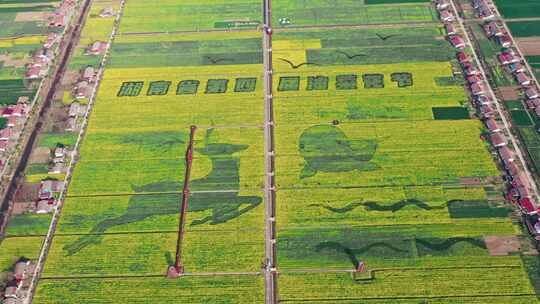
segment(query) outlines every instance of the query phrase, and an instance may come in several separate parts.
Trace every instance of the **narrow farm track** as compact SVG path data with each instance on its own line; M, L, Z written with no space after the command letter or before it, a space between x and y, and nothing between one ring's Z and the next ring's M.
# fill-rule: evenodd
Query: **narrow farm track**
M507 134L514 148L516 154L524 169L524 171L528 179L532 182L531 184L533 192L536 198L534 201L537 201L540 196L536 183L528 167L522 150L517 140L511 131L511 126L501 103L497 97L490 83L487 83L487 87L489 95L495 102L494 103L497 111L502 121ZM457 20L461 29L464 34L465 41L472 51L474 60L484 78L487 79L486 72L479 58L479 57L470 37L470 34L467 30L464 20L460 15L455 0L450 1L453 13Z
M276 226L276 204L275 163L274 134L273 95L272 82L273 84L272 51L272 25L271 20L272 16L271 11L272 7L271 0L264 0L263 5L264 22L263 37L264 87L264 115L265 119L264 130L264 140L265 176L264 180L265 224L265 253L266 257L264 273L265 275L265 300L266 304L273 304L278 303L277 280L277 264L276 259L277 255Z

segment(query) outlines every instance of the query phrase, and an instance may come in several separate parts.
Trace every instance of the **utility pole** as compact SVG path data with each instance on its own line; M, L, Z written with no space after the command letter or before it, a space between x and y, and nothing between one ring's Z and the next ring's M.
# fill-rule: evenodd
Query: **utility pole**
M189 188L189 184L192 164L193 156L193 152L194 138L197 127L193 124L190 128L190 138L185 157L186 161L186 166L184 179L183 186L182 197L180 209L178 234L176 248L176 255L175 262L174 266L170 266L166 275L170 278L176 278L180 276L184 273L184 266L182 262L182 244L184 233L187 209L190 192Z

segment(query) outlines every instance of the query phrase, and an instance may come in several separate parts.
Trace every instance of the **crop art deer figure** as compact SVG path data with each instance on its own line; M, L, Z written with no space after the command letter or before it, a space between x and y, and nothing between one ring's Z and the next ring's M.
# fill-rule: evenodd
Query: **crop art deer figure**
M233 154L248 149L247 145L216 143L209 143L209 139L212 129L206 131L204 148L194 149L198 153L210 158L212 165L212 170L207 176L199 179L192 180L190 188L195 192L190 195L188 207L188 212L211 210L211 215L198 219L193 220L190 224L192 226L207 223L214 225L224 223L250 211L262 203L262 198L257 196L240 196L240 179L239 172L240 166L239 159ZM162 194L148 195L135 195L130 198L128 206L123 215L113 218L105 219L94 226L89 235L83 236L74 242L63 247L71 256L89 245L101 242L102 234L113 227L141 221L153 216L178 214L180 205L182 181L177 181L166 181L137 186L132 185L135 194L139 194L156 192ZM227 191L219 191L222 184L227 184Z

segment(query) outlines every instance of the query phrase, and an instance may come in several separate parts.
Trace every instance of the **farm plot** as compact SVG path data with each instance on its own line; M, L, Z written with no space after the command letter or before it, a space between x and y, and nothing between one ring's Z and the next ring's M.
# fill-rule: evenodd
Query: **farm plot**
M540 21L523 21L519 22L509 22L507 23L512 33L515 37L523 37L540 36Z
M523 0L519 1L507 0L494 0L499 9L502 15L506 18L520 18L533 17L540 16L540 3L535 0Z
M41 280L35 300L38 303L45 303L66 304L78 301L85 303L150 303L162 304L175 302L179 299L187 303L243 303L248 304L264 302L264 295L263 278L259 276L208 276L204 277L184 277L178 280L173 280L162 278L100 279Z
M276 33L274 45L274 87L276 122L276 179L278 186L278 258L280 270L280 299L286 301L343 301L352 303L404 299L453 299L457 296L472 299L483 294L461 284L460 275L501 284L497 294L509 296L523 293L496 277L505 278L509 270L525 284L520 287L528 297L534 294L520 259L513 257L491 257L485 236L520 235L518 229L508 218L511 208L498 193L498 183L495 178L499 173L485 143L480 138L483 128L480 122L469 118L465 93L458 80L445 81L453 78L450 58L454 56L450 50L436 58L420 53L411 56L413 63L402 50L413 44L437 45L439 35L436 28L421 28L402 34L372 30L358 33L359 40L348 39L338 33L333 36L324 31ZM386 269L372 280L373 293L347 274L302 274L301 270L314 271L321 269L355 269L361 260L374 269ZM341 284L339 277L348 282L347 292L337 290L305 293L295 288L315 288L327 275L334 284ZM391 281L401 275L413 277L402 291ZM419 277L430 277L434 282L418 288L410 288ZM309 287L288 278L304 276ZM491 279L479 273L481 268L493 270ZM371 49L359 43L367 40L374 41L376 46ZM383 42L377 35L395 35ZM445 274L444 283L436 279ZM371 57L377 64L369 64ZM395 48L396 57L390 55Z
M217 3L210 0L193 0L183 1L181 6L177 0L161 0L154 4L156 6L149 7L147 1L143 0L128 1L122 21L122 24L120 29L122 33L142 32L161 32L192 31L210 29L254 29L261 24L262 14L260 1L250 0L237 0Z
M47 32L47 15L54 11L55 7L60 1L56 0L52 1L34 1L30 2L23 0L16 0L14 1L3 1L0 4L0 38L20 36L23 35L39 35Z
M421 3L398 3L391 5L369 5L361 1L340 0L336 1L328 1L319 0L310 2L298 1L273 1L273 24L280 27L314 25L361 24L395 23L418 22L429 22L434 21L436 17L434 8L427 2ZM410 1L399 1L402 2L412 2Z
M238 57L244 49L260 54L260 37L256 43L249 37L222 42L215 38L185 41L201 48L180 48L182 40L166 42L177 46L169 52L154 53L155 61L141 64L147 54L159 47L161 42L142 42L135 36L126 36L126 43L119 42L112 54L111 65L104 75L71 184L43 275L45 278L113 276L163 276L174 260L178 223L178 214L190 125L198 125L195 142L190 201L185 237L184 262L187 272L257 272L263 259L264 241L262 195L263 158L262 119L262 85L260 60L222 64L196 61L182 67L167 56L179 50L191 57L219 45L239 46L227 54ZM133 56L115 68L115 64L127 51Z

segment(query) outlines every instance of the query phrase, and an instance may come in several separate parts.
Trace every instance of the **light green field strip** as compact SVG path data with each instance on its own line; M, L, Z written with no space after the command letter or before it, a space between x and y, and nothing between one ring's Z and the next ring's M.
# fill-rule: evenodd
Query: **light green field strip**
M165 275L168 267L174 264L175 249L177 236L176 232L167 233L140 233L97 235L55 236L42 277L111 276L150 275ZM224 225L220 231L187 231L185 237L183 261L187 272L222 272L259 271L264 254L264 234L262 229L240 230L227 230Z
M338 152L314 151L307 155L313 159L306 160L299 151L299 136L311 136L318 133L310 126L281 127L276 128L277 156L277 181L280 188L301 187L335 187L356 186L360 187L398 185L438 185L459 182L460 177L480 177L495 176L499 174L493 160L486 147L479 137L481 127L480 122L471 120L462 120L458 121L429 121L341 124L336 129L343 134L337 139L351 143L357 143L357 147ZM364 146L369 143L375 144L368 156ZM305 150L318 148L317 144L314 143L304 147ZM334 159L336 155L343 159ZM341 174L334 174L337 169Z
M425 187L382 187L347 189L314 189L284 190L279 192L279 198L283 203L278 205L278 212L281 220L278 224L279 229L296 228L317 228L328 227L367 226L445 223L471 221L495 221L507 223L508 209L492 204L487 204L485 190L480 187L473 187L465 188L437 186L427 186ZM470 200L471 204L460 203L464 200Z
M62 215L56 235L69 234L135 232L170 232L178 230L178 212L181 198L181 194L162 194L158 195L130 195L68 198L63 209ZM190 232L210 232L224 230L239 230L260 229L263 222L262 192L252 192L242 191L238 193L195 193L191 195L191 204L188 208L186 229Z
M109 37L114 23L115 17L102 18L99 15L102 10L106 8L112 8L115 13L118 13L120 8L120 0L108 0L104 1L94 1L91 6L85 25L81 33L81 37L80 44L90 44L97 40L107 41Z
M163 304L173 303L179 301L187 303L217 303L221 304L228 303L243 303L247 304L258 303L264 303L264 295L263 278L259 276L214 276L210 277L185 277L175 280L164 278L138 278L122 279L42 280L39 285L37 295L34 299L35 303L52 304L70 304L75 302L100 304L111 303L135 303L144 304L148 303Z
M466 298L472 298L476 296L500 296L518 295L517 303L523 303L519 297L523 294L531 296L535 293L529 285L528 280L520 268L482 269L464 269L388 271L375 272L375 280L363 283L353 281L350 274L283 274L279 276L280 290L280 299L287 301L322 301L355 300L361 303L373 298L393 302L393 298L416 298L417 303L425 298L431 302L431 297L438 298L450 298L456 296L462 296ZM515 303L511 301L506 303Z
M260 1L248 0L236 0L218 3L210 0L192 0L182 1L182 5L178 5L178 1L174 0L160 0L154 2L150 10L147 2L144 0L132 0L127 5L120 29L122 33L131 32L158 32L191 31L211 29L217 28L215 22L240 21L252 21L258 24L261 20L262 14L262 6Z
M363 1L345 0L323 1L325 0L305 1L292 1L280 0L278 1L273 1L273 22L275 26L280 26L280 19L287 18L290 23L283 26L323 25L344 24L362 24L385 23L391 23L413 21L432 21L436 17L431 6L425 4L373 5L365 5Z

